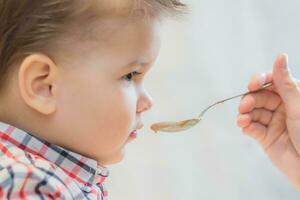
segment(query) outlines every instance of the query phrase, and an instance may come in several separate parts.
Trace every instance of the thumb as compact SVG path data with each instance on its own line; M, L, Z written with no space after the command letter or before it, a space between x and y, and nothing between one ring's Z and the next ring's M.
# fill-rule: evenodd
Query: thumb
M273 81L278 93L282 99L285 106L286 107L288 116L292 118L300 118L300 89L297 83L296 79L293 78L289 70L288 63L288 57L286 54L282 54L277 57L277 58L274 64L273 73Z

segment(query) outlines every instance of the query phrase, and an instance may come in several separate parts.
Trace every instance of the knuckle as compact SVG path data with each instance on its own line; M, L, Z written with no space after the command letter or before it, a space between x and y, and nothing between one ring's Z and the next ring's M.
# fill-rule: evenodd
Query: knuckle
M284 82L284 87L290 90L293 90L298 88L300 86L294 81L292 80L288 80Z

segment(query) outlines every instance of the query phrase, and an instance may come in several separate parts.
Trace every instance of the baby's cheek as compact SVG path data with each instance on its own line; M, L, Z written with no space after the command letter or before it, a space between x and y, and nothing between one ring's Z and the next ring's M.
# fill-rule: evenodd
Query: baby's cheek
M123 114L124 122L125 123L127 124L127 130L131 131L135 128L136 124L136 120L137 104L137 98L134 92L133 93L129 93L123 96L123 104L121 109Z
M132 105L127 105L129 106L123 107L123 110L119 113L123 113L118 116L118 120L120 123L120 130L128 134L134 129L135 123L135 110Z

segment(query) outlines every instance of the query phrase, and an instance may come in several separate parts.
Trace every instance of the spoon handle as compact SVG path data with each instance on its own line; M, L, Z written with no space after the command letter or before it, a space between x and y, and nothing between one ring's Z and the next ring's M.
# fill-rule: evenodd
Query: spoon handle
M267 83L260 88L260 89L253 91L251 91L244 93L228 98L224 99L213 104L209 106L201 112L201 113L198 117L200 120L206 112L208 110L212 107L216 105L232 99L238 98L239 97L244 96L248 94L255 93L263 90L273 85L273 83L271 82L269 83Z

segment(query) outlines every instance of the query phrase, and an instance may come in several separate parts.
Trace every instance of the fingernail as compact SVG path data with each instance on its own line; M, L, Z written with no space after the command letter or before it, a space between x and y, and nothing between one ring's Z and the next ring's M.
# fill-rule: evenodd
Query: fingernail
M259 77L259 81L261 85L265 84L267 76L267 74L265 73L261 73Z
M282 70L285 70L290 71L288 65L288 55L285 53L283 53L280 57L278 65L279 64L280 65Z

